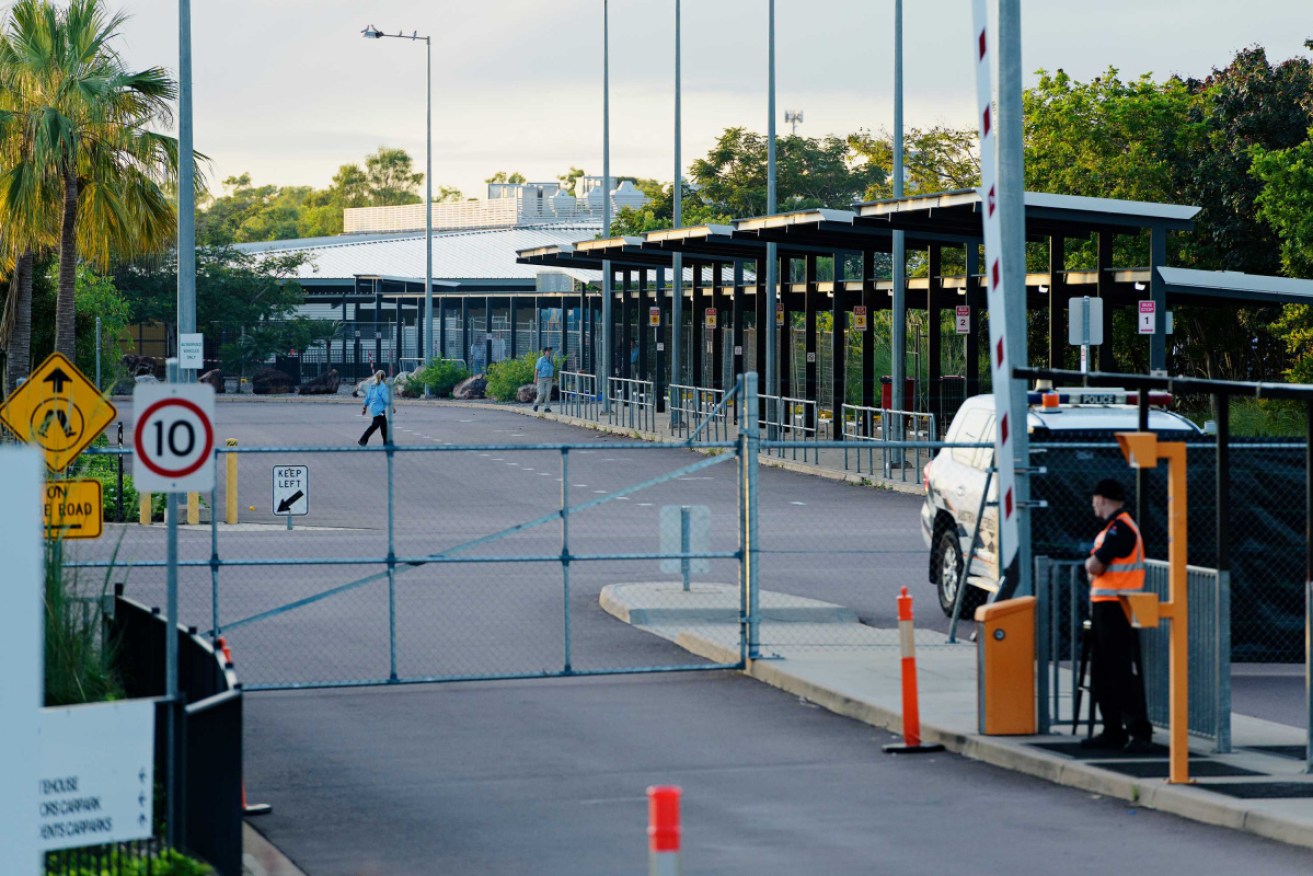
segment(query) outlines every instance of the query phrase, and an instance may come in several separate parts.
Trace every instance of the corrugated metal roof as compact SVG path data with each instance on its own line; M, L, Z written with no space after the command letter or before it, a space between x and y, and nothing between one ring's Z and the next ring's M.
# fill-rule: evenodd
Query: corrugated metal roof
M432 277L439 280L534 279L542 267L517 263L517 251L534 247L573 243L585 235L598 233L600 226L581 224L511 228L434 234ZM348 236L239 244L238 248L251 254L302 251L310 255L310 262L299 271L297 278L303 281L349 279L361 273L417 279L421 285L425 274L424 235L399 233L390 235ZM594 282L600 279L598 272L567 268L556 269L579 281Z
M1157 269L1169 292L1179 292L1208 297L1227 299L1237 302L1286 303L1313 303L1313 280L1249 274L1229 271L1211 271L1162 266Z

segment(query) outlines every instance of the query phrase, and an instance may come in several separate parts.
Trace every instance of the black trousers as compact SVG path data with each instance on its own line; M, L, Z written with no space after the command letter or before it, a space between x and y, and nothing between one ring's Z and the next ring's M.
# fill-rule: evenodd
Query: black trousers
M1092 627L1095 643L1091 672L1092 693L1103 720L1105 734L1148 740L1152 735L1152 727L1148 720L1143 678L1138 673L1138 632L1130 625L1119 601L1092 602Z
M370 437L376 430L380 430L383 442L386 446L388 442L388 433L387 418L385 414L381 414L373 417L371 424L365 431L359 440L361 444L367 443Z

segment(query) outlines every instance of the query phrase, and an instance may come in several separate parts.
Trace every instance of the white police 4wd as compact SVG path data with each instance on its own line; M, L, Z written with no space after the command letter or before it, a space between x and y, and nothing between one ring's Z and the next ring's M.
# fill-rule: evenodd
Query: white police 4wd
M972 555L962 602L962 617L969 617L999 586L998 547L997 481L989 473L993 465L996 413L993 394L969 397L955 415L944 440L949 445L986 444L981 447L955 446L942 448L924 469L925 501L921 509L922 536L929 550L929 582L936 587L939 604L945 614L951 616L962 576L963 556ZM1040 441L1061 432L1108 433L1138 430L1138 394L1120 389L1074 389L1030 393L1028 428L1032 441ZM1163 410L1150 410L1148 428L1154 432L1199 434L1199 428L1185 417ZM1168 393L1150 393L1150 405L1171 403ZM977 515L981 518L977 533Z

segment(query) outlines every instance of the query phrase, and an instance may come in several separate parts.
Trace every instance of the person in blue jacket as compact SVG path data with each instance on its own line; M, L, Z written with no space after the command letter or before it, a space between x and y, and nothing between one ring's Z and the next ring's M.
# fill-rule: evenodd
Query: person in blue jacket
M537 391L533 409L536 413L540 405L544 405L546 413L551 411L550 405L553 379L555 374L555 368L552 355L554 349L550 346L546 346L535 365L535 378Z
M357 442L361 446L365 446L373 433L377 430L381 431L382 440L385 445L389 443L387 417L388 409L391 403L391 394L383 370L378 370L368 385L361 415L370 414L374 419Z

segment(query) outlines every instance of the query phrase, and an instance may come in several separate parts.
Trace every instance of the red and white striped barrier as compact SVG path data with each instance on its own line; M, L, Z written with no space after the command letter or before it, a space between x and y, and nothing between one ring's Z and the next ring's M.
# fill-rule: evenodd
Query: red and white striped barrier
M919 709L914 642L914 632L912 598L906 587L902 587L897 599L900 642L902 686L903 728L904 742L885 745L883 751L895 753L922 753L942 751L944 746L937 744L923 744L920 735Z
M681 872L680 853L681 835L679 807L682 789L671 786L652 786L647 789L649 808L649 822L647 830L649 839L649 876L678 876Z

